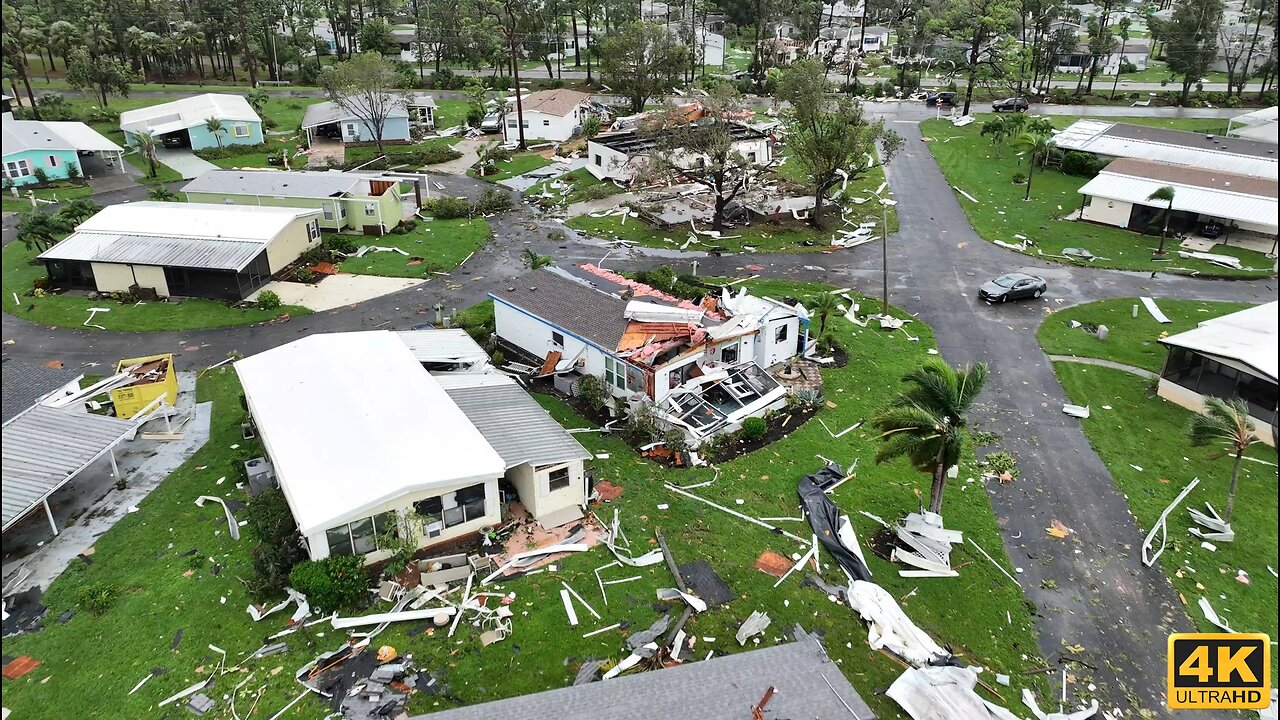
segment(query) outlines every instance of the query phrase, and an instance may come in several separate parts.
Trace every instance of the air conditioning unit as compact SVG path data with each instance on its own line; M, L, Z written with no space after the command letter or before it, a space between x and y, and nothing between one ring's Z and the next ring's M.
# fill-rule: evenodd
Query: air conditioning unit
M258 457L249 460L244 463L245 470L248 481L248 491L251 496L255 496L265 489L279 487L272 466L264 457Z

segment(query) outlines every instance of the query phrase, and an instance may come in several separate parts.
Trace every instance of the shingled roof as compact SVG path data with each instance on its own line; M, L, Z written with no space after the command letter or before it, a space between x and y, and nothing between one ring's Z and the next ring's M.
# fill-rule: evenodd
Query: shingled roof
M584 282L568 278L557 271L545 268L525 274L513 280L505 287L493 290L489 295L496 300L518 308L553 325L576 335L611 352L616 348L629 323L624 316L627 300L590 287Z
M32 406L57 389L81 377L84 373L69 369L54 369L35 364L6 358L3 362L2 371L2 382L4 390L2 397L2 422L6 423Z

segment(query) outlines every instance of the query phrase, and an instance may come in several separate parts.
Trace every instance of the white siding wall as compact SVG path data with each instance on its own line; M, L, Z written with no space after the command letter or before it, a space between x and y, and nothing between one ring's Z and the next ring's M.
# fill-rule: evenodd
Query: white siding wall
M799 318L793 316L768 320L765 326L757 337L757 351L756 362L763 367L768 368L786 360L797 354L799 331ZM786 327L786 338L780 342L775 340L778 328Z
M576 460L572 462L538 468L533 474L536 487L537 518L573 506L580 506L584 504L586 495L584 474L582 461ZM552 492L549 488L549 476L552 471L565 467L569 470L569 486ZM526 497L522 494L522 500Z
M628 165L628 155L592 141L588 145L587 170L598 179L613 179L626 180L631 177L633 170Z
M315 238L310 238L308 234L308 225L322 218L318 211L313 215L307 215L296 219L291 223L267 245L267 253L268 265L271 273L276 273L298 258L302 252L317 245L321 242L318 232Z
M580 124L580 109L562 117L526 110L522 113L527 126L524 133L526 141L545 140L560 142L570 139ZM511 127L511 123L517 123L519 116L515 110L513 102L512 110L505 117L503 123L504 136L507 142L517 142L519 138L518 127Z
M1103 224L1112 225L1118 227L1127 227L1132 211L1132 204L1127 202L1110 200L1095 196L1090 198L1090 203L1083 208L1082 219Z
M1157 395L1193 412L1204 413L1204 398L1201 394L1170 381L1161 378L1158 384ZM1263 443L1269 446L1273 446L1274 440L1271 433L1269 424L1259 419L1254 418L1256 429L1254 433L1255 437Z
M603 350L577 337L559 330L545 322L505 303L495 300L495 328L498 335L506 341L538 358L544 358L553 350L560 350L563 361L576 357L581 353L586 364L577 370L582 374L603 375L605 354ZM564 338L564 347L553 345L552 332L560 332ZM614 391L619 396L625 392Z

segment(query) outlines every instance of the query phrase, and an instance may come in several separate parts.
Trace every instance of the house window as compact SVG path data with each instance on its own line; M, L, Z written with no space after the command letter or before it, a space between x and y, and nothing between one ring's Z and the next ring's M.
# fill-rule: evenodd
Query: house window
M551 125L550 124L549 120L543 120L541 124L545 127L549 127Z
M443 529L443 503L440 497L436 496L413 503L414 512L422 518L423 526L428 537L434 537L439 535Z
M551 341L553 345L560 348L564 348L564 337L562 333L553 331L551 337Z
M51 155L46 159L48 160L47 165L51 168L55 168L59 166L59 158L55 155Z
M599 153L594 156L594 162L596 166L602 166L602 157Z
M5 162L5 168L6 176L13 178L20 177L26 177L31 175L31 169L29 161L25 160L19 160L15 161L9 161Z
M755 152L747 153L747 158L750 163L756 163L757 159L757 155Z
M775 329L775 343L781 343L786 341L789 336L789 326L786 324L782 324Z
M334 221L334 213L332 208L328 206L324 206L322 209L323 218L327 221Z
M605 357L605 378L606 384L619 390L626 391L626 364L612 357Z
M308 240L315 240L320 237L319 222L318 220L313 220L307 224L307 230Z
M558 490L565 489L570 486L570 476L569 469L567 466L551 471L549 475L549 492L554 492Z
M736 363L738 359L738 346L736 344L722 348L720 352L720 361L727 364L732 363Z
M457 506L444 510L444 521L445 527L451 527L468 522L479 519L485 516L485 487L482 483L457 490L455 494Z
M509 119L507 122L507 127L513 129L518 127L518 123L516 119Z
M345 219L347 216L347 209L345 205L339 205L339 217Z
M392 511L368 517L330 529L326 531L330 555L362 555L378 550L378 536L398 536L399 531L396 513Z
M247 123L237 123L232 126L232 135L235 137L247 137L251 134Z
M364 203L364 212L365 216L369 217L373 217L376 213L376 207L375 203Z

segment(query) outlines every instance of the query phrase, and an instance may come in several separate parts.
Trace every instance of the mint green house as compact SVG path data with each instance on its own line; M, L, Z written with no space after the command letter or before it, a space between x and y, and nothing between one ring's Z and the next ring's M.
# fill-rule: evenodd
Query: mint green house
M321 210L319 225L324 231L383 235L416 212L420 204L417 186L412 180L369 174L328 171L217 170L206 173L188 183L182 190L188 202L267 207L289 207ZM402 183L412 183L413 190L402 190Z

